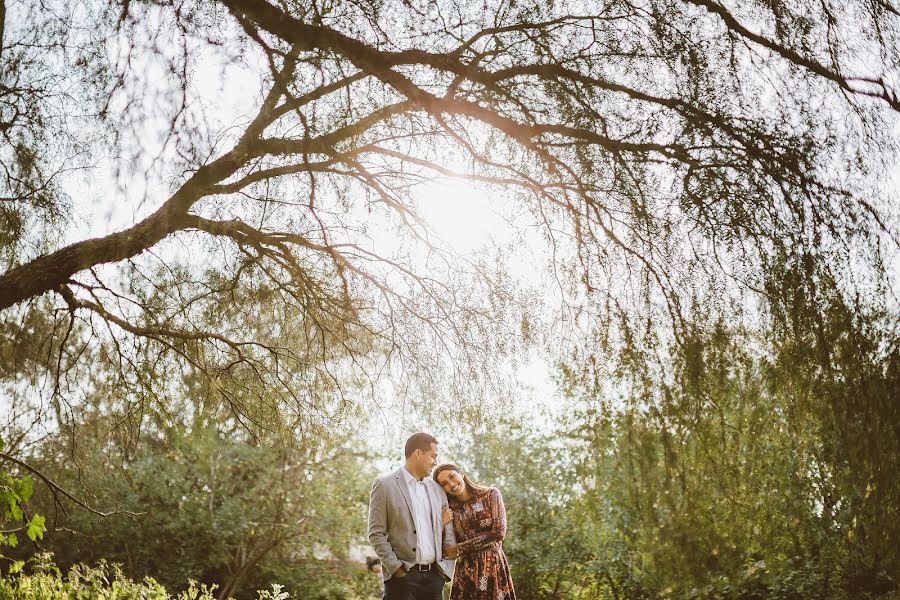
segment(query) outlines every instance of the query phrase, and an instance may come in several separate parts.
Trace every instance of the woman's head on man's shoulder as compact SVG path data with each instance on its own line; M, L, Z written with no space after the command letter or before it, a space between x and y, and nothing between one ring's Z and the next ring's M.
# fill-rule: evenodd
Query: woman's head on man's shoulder
M445 463L436 467L432 475L433 479L441 486L450 498L460 501L466 501L473 497L482 496L492 488L475 482L459 467L452 463Z

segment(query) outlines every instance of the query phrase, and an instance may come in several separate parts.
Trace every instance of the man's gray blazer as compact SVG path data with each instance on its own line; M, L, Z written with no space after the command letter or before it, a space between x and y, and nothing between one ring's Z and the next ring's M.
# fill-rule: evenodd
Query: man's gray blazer
M416 537L410 492L401 467L398 471L378 478L374 481L370 496L368 527L369 539L381 562L383 580L387 581L402 565L407 571L416 563ZM446 494L439 484L427 477L424 485L431 503L432 524L435 535L435 546L438 556L437 564L448 579L452 579L455 560L443 558L443 545L456 543L452 522L442 529L441 524L441 509L448 505Z

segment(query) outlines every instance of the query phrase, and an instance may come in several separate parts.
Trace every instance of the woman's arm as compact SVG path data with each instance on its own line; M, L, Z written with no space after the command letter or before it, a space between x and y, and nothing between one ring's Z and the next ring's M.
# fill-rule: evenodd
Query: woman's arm
M441 521L443 528L444 541L443 544L443 556L447 559L455 559L458 557L455 532L454 527L453 513L449 506L444 506L442 510Z
M491 488L483 501L487 503L491 513L491 526L490 530L480 533L467 540L458 543L457 548L459 554L461 555L477 551L485 548L494 543L502 541L505 537L506 531L506 514L502 496L497 488Z

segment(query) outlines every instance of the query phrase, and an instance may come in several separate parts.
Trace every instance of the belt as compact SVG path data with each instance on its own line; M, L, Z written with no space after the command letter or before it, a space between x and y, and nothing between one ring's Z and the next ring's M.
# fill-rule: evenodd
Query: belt
M437 563L433 562L429 564L414 564L410 570L413 570L425 572L431 571L432 569L436 568L436 564Z

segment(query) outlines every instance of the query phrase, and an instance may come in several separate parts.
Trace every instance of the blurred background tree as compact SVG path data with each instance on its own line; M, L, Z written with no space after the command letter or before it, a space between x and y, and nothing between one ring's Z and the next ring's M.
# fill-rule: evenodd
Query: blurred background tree
M869 598L894 597L898 579L897 531L898 463L898 346L883 315L834 312L826 316L833 346L833 372L810 376L809 337L771 354L761 339L716 323L674 352L676 377L664 385L624 367L623 378L601 377L583 364L561 366L560 381L570 401L544 420L555 424L552 429L528 429L509 421L467 435L460 446L477 479L500 486L506 500L510 526L506 546L517 584L526 598Z
M368 597L378 586L377 577L366 571L364 564L348 560L351 552L365 542L365 518L369 487L374 474L371 455L345 436L327 431L301 443L264 445L230 435L222 427L190 428L174 421L164 434L147 432L128 453L108 437L109 415L80 424L77 442L62 435L46 440L28 463L65 490L80 490L86 505L107 509L106 517L83 509L39 485L34 508L47 515L53 534L41 546L64 572L79 563L96 564L102 560L121 565L124 576L139 581L150 576L171 591L184 589L190 580L218 586L217 597L256 598L256 591L278 583L296 597L315 597L326 589L335 597Z

